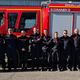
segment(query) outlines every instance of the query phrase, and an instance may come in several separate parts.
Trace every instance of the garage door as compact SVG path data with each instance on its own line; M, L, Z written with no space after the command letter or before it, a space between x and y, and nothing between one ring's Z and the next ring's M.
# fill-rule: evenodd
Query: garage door
M50 28L50 34L53 38L54 37L53 33L57 31L59 33L59 37L63 36L62 35L63 30L68 30L68 34L71 35L72 31L71 33L72 29L72 19L73 15L70 13L50 13L50 21L49 19L50 23L49 21L50 25L49 24Z
M77 24L73 27L78 28L79 28L80 31L80 12L79 14L75 14L75 24Z

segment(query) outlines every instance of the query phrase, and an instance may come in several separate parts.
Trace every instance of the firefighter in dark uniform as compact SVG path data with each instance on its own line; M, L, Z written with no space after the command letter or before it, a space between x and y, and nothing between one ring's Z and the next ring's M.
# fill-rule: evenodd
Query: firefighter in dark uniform
M31 50L32 62L32 69L33 71L36 66L37 70L39 70L39 66L40 62L39 59L41 55L41 46L40 42L41 38L40 40L40 34L38 33L36 28L34 26L33 31L33 33L30 37Z
M75 29L74 32L74 34L70 37L72 37L74 46L73 49L73 70L77 70L78 67L80 70L80 40L79 29Z
M60 38L62 42L62 47L63 45L62 50L62 51L60 55L60 59L61 65L60 70L67 70L67 69L69 62L70 55L71 51L71 40L69 36L67 35L68 33L68 31L66 30L63 31L63 36Z
M17 47L17 38L14 34L13 36L13 32L11 28L9 28L8 31L8 33L5 37L5 47L8 59L8 70L12 70L10 69L13 68L16 70L18 62L18 58Z
M0 34L0 63L4 71L6 67L5 60L5 44L4 46L5 42L3 35Z
M22 70L26 70L27 68L27 62L29 54L28 55L29 47L29 39L30 38L26 37L26 33L23 29L21 32L21 35L18 39L18 46L20 59L20 63Z
M49 55L50 49L49 45L50 41L50 36L48 36L48 34L47 30L44 30L44 33L42 37L42 70L45 70L50 69L49 58L50 60L50 53Z
M54 33L54 37L51 41L50 43L51 47L50 45L51 49L51 52L50 50L51 56L51 60L52 58L51 62L52 61L51 67L52 65L52 71L56 71L58 69L59 65L59 57L61 50L61 42L58 36L58 32L56 32Z

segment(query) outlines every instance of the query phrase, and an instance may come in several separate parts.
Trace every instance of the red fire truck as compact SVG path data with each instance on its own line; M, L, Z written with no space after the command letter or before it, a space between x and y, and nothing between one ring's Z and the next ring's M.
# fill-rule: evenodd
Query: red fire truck
M56 31L59 32L59 36L61 36L64 29L65 31L67 28L68 32L68 33L70 36L73 32L75 28L79 28L80 30L80 3L51 3L49 4L48 4L47 8L43 8L42 10L42 14L43 18L41 19L43 20L42 25L43 30L46 29L48 29L49 32L52 37L53 37L53 33Z
M72 33L75 27L76 28L80 28L80 4L78 3L48 3L44 4L40 6L0 6L0 33L5 34L7 33L7 29L9 28L13 28L14 32L14 34L18 35L16 36L20 35L20 30L24 29L25 30L26 30L27 35L30 35L32 33L32 29L33 27L37 27L41 35L42 35L44 29L47 29L50 35L53 36L53 34L56 30L57 31L59 32L59 36L63 35L62 34L62 31L65 29L67 29L69 33L69 35L72 34Z

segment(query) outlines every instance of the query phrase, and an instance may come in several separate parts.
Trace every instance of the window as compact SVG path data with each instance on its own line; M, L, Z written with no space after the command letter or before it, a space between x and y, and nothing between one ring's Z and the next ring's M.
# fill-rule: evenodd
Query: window
M20 26L19 24L20 29L29 29L36 24L36 13L34 12L29 12L25 13L22 13L20 21Z
M8 27L10 28L14 28L15 26L16 21L17 17L18 14L16 13L9 13L8 16Z
M4 22L4 18L2 17L4 17L4 13L0 13L0 26L2 26Z

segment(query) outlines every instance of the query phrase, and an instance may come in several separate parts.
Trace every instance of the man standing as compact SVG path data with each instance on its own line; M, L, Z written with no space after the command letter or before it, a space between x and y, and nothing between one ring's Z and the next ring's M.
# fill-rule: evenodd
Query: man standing
M0 63L4 71L6 66L5 61L5 48L4 44L5 42L4 38L0 33Z
M32 62L32 70L34 70L34 67L38 67L36 68L39 69L40 61L39 60L41 59L39 59L41 56L41 42L40 44L41 41L39 31L38 33L36 28L33 28L33 32L31 36L30 37L31 50Z
M21 35L18 39L18 46L20 58L20 63L22 70L26 70L27 66L27 60L29 55L28 50L29 52L29 39L30 38L26 37L26 33L23 29L21 32Z
M71 51L71 40L69 36L68 35L68 31L66 30L63 31L63 36L60 38L62 42L62 51L60 57L61 62L62 66L61 65L61 70L67 70L69 60Z
M5 46L8 59L8 68L10 71L12 67L13 68L16 69L17 67L18 62L17 64L18 60L17 47L17 38L14 34L13 36L13 32L11 28L9 28L8 31L7 35L5 37Z
M80 70L80 40L79 29L75 29L74 32L74 34L70 37L72 37L74 46L73 47L73 70L77 70L77 65Z
M50 36L48 36L48 34L47 30L44 30L44 33L42 37L42 70L47 70L48 67L50 70L50 66L51 67L49 62L50 58L50 53L49 55L50 49L49 45L50 41Z

